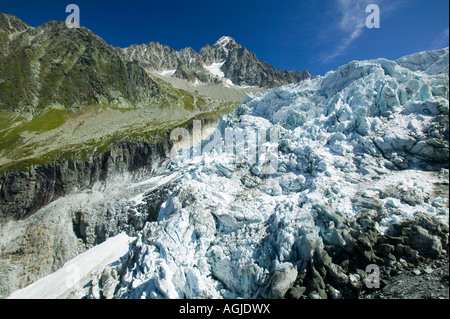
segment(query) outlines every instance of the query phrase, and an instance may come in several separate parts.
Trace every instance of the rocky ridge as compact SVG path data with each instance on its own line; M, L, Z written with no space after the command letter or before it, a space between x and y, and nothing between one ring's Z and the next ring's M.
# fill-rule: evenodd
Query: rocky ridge
M135 45L122 49L124 55L128 60L136 62L150 72L158 72L167 76L172 76L185 79L192 83L212 83L241 86L251 86L263 88L275 87L290 83L297 83L312 76L305 70L301 72L278 71L268 64L257 59L255 54L239 44L232 37L224 36L217 41L213 46L206 45L197 53L192 48L188 48L176 51L167 46L152 42L148 44Z
M67 28L64 21L51 21L35 28L29 26L14 16L0 13L0 38L1 56L0 65L0 110L27 113L33 116L46 109L53 108L69 110L76 110L88 105L101 103L122 107L133 107L158 104L166 98L164 85L155 81L140 67L123 59L117 54L116 49L108 45L91 31L85 28L73 29Z

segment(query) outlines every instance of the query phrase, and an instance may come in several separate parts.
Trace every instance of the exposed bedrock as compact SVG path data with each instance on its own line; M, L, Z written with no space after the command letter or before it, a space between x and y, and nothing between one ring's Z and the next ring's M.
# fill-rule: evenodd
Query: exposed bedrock
M132 173L144 168L148 171L156 173L167 159L170 147L168 142L162 142L154 145L144 141L119 143L110 150L92 157L86 161L56 161L51 164L35 166L28 170L3 172L0 176L0 220L15 220L25 218L56 199L71 192L89 187L98 181L103 182L107 181L108 177L117 174L128 172Z

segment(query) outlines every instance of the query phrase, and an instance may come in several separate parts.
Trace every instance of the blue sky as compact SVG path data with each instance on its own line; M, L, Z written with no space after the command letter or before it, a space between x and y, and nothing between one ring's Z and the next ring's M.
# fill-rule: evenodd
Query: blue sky
M68 4L74 3L80 6L81 25L89 28L112 45L123 47L153 41L168 45L177 50L190 46L197 51L206 44L212 45L223 35L231 36L256 54L258 58L267 62L278 69L297 70L307 69L313 74L323 74L353 60L363 60L381 57L393 59L416 52L448 46L449 18L449 0L257 0L199 1L193 0L149 0L105 1L69 0L65 1L57 0L42 1L34 0L0 0L0 12L14 14L32 26L37 26L50 20L65 20L68 14L64 11ZM365 26L366 17L370 14L365 12L366 5L376 3L380 9L380 29L370 29Z

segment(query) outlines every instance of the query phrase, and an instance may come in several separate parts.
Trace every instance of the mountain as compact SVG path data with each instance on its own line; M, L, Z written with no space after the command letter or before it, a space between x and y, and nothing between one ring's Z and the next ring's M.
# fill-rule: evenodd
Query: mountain
M12 15L0 13L0 137L2 141L0 148L0 171L17 168L25 168L35 164L46 164L56 159L86 159L95 152L108 150L119 141L141 138L154 141L166 138L165 134L178 125L186 123L199 115L203 118L219 116L238 106L248 92L264 91L266 87L301 81L302 77L286 71L277 71L272 67L256 59L254 54L237 44L230 38L224 37L212 47L205 47L199 54L189 47L178 52L166 46L154 43L121 49L110 45L91 31L83 27L71 29L67 28L64 21L51 21L34 28Z
M128 59L122 49L111 46L87 28L68 29L63 21L51 21L34 28L14 16L0 13L0 229L1 297L18 287L24 287L42 276L58 269L67 261L124 229L123 214L127 210L125 206L113 213L118 222L94 226L104 230L104 239L92 234L90 226L97 223L92 220L88 222L82 212L74 212L75 224L65 219L72 219L71 214L54 214L53 208L41 214L41 210L78 190L88 190L94 185L108 183L120 171L130 177L130 184L138 176L153 176L166 169L170 162L167 154L174 142L171 133L175 128L192 127L193 120L200 119L204 125L213 125L221 115L234 111L248 92L264 92L265 88L236 86L211 73L194 50L187 48L177 53L169 48L155 44L149 46L154 54L146 56L148 63L142 64ZM160 201L169 191L168 187L154 191L154 204L149 204L144 214L132 217L127 229L137 233L147 221L155 219ZM174 77L158 74L167 68L173 68ZM4 236L16 235L14 228L23 234L11 241ZM104 220L94 214L96 221ZM86 237L80 242L76 236ZM3 280L3 274L7 274L8 280ZM60 246L56 250L52 248L54 244ZM38 256L34 254L38 251L43 252Z
M24 188L30 190L43 175L47 192L71 189L66 194L26 216L10 214L8 222L0 224L2 295L17 298L46 296L69 298L363 298L374 291L373 286L379 283L378 297L386 297L394 275L426 279L439 296L448 298L447 274L419 277L414 274L422 269L432 274L431 263L448 263L449 209L449 99L448 52L447 48L439 51L422 52L394 61L383 59L352 62L322 76L247 96L235 112L222 117L214 123L197 122L174 133L173 146L152 148L148 145L127 143L88 163L59 163L25 174L12 174L2 184L12 208L20 200L15 195ZM146 160L137 171L126 170L127 163L135 163ZM106 176L93 184L91 171ZM178 138L180 134L190 134L183 148ZM85 176L83 187L76 187L76 177ZM424 290L416 289L416 297L425 298ZM395 286L403 287L404 281L395 281ZM33 183L25 183L32 176Z
M293 73L297 76L303 79L313 78L313 76L306 70L302 70L304 71L290 71Z
M155 141L166 139L167 132L197 116L214 117L235 108L247 92L260 90L256 88L246 89L236 87L230 88L214 84L202 87L190 85L187 81L174 83L159 75L149 73L147 68L124 58L122 50L111 46L87 28L68 29L63 21L51 21L34 28L12 15L0 13L0 171L18 168L22 169L37 164L47 164L57 159L86 159L95 152L107 151L118 142L125 140L145 139ZM168 53L156 53L149 62L156 63L158 56L163 55L160 67L173 67ZM186 48L176 65L181 61L186 64L197 53ZM192 69L180 67L177 72L191 77ZM200 65L198 69L207 77L212 75ZM172 50L155 45L155 52ZM203 80L200 73L194 75Z
M0 16L3 48L0 63L0 109L4 111L28 112L35 115L43 110L51 108L66 109L77 109L86 105L105 103L111 105L123 107L131 107L147 105L155 102L156 98L161 96L163 89L137 65L123 60L119 57L114 48L108 45L100 38L86 28L74 29L67 28L64 21L52 21L35 28L30 27L14 16L2 14Z
M278 71L268 64L257 59L255 54L239 44L232 37L224 36L212 46L206 45L197 53L191 47L177 51L161 44L152 42L148 44L136 45L123 49L124 56L129 60L137 63L149 71L185 79L192 83L222 83L226 85L251 86L262 88L269 88L291 83L297 83L312 76L306 70L301 72Z
M8 45L12 38L17 35L22 33L31 27L27 24L16 17L12 15L9 15L0 13L0 54L2 57L6 55L8 51Z

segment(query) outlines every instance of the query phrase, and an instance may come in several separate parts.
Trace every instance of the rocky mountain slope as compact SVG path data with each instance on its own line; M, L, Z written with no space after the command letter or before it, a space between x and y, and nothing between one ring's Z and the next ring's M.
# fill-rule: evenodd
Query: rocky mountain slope
M389 289L392 278L404 271L420 269L448 257L449 214L448 171L449 149L449 105L448 48L438 51L419 53L394 61L382 59L352 62L323 76L248 96L233 114L222 117L216 128L205 123L200 134L196 129L201 123L188 127L187 149L172 148L152 164L151 172L144 167L131 174L120 170L103 181L86 188L72 191L26 218L2 224L0 243L3 281L9 284L2 292L3 296L61 267L65 261L93 246L102 244L106 253L116 244L124 254L113 263L114 256L102 256L100 262L84 253L67 268L12 294L12 298L51 295L55 297L88 298L354 298L377 295L367 266L377 267L380 289ZM64 287L50 288L46 283L62 282L64 271L71 276ZM106 160L112 171L121 160ZM205 135L202 144L194 143L197 135ZM40 243L39 255L33 248L31 243ZM119 150L115 155L124 160L126 153ZM25 279L29 271L34 275L32 280ZM174 135L185 134L184 129ZM31 271L40 264L39 271ZM104 267L107 258L110 266Z
M34 165L49 164L55 160L87 160L89 156L109 150L119 142L140 139L155 142L165 141L171 129L187 123L196 117L213 118L232 110L241 102L247 92L263 91L264 87L300 81L301 77L280 71L256 59L253 53L238 45L232 40L202 51L202 56L189 48L176 52L168 47L153 43L122 49L110 46L102 39L86 28L68 29L63 21L52 21L34 28L12 15L0 13L0 171L27 169ZM225 75L220 68L220 63L225 63ZM230 85L231 78L237 85ZM205 65L203 59L211 64ZM246 83L246 87L238 86Z
M136 62L147 70L169 76L185 79L192 83L212 83L241 86L251 86L263 88L275 87L290 83L297 83L312 76L306 70L298 72L279 71L266 63L258 60L254 53L236 43L232 37L224 36L217 41L213 46L206 45L197 53L192 48L188 48L176 51L167 46L152 42L148 44L136 45L123 49L124 56L129 60Z
M80 108L87 105L103 103L121 107L133 107L154 104L163 99L163 89L141 68L120 58L112 47L108 45L100 38L86 28L74 29L67 28L64 21L52 21L35 28L30 27L16 17L11 15L0 14L2 39L1 47L3 48L0 63L0 111L28 112L33 116L48 108L55 108L68 110Z

